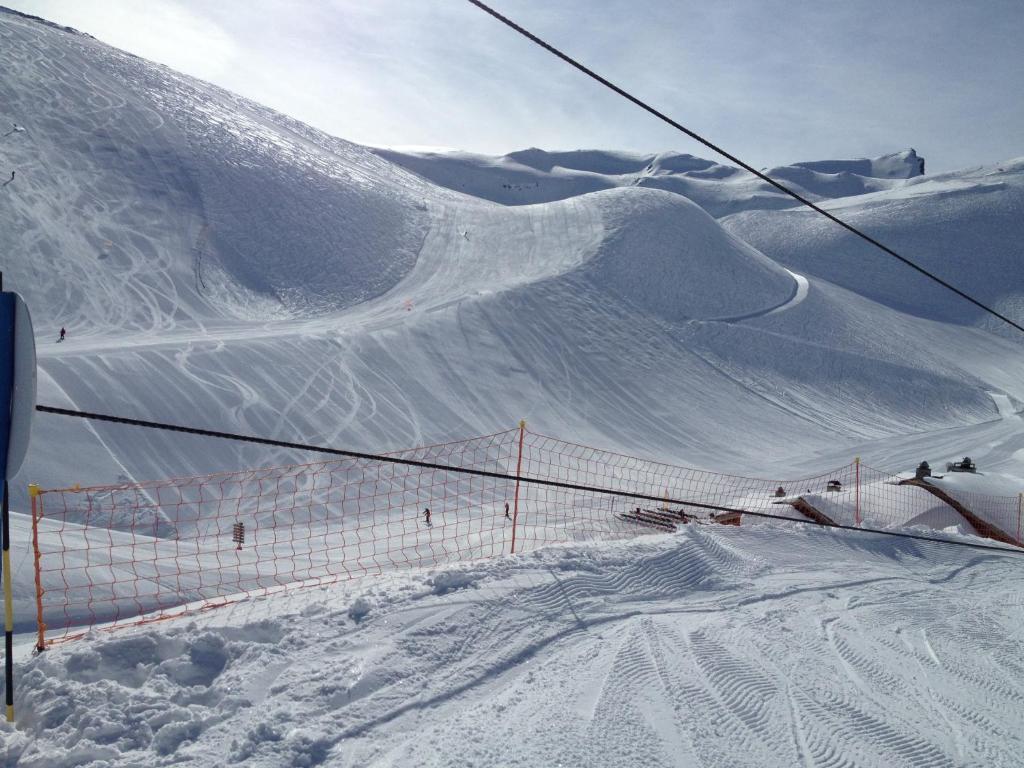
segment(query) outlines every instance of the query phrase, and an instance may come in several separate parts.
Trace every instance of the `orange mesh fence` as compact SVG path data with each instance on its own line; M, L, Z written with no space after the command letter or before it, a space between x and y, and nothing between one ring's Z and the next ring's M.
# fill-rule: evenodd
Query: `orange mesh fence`
M784 499L805 489L823 493L830 482L853 483L854 465L813 478L793 481L755 479L672 465L566 442L557 438L526 432L523 450L522 477L586 486L601 491L571 489L524 483L521 490L519 539L527 547L588 538L604 538L655 531L673 531L678 524L706 520L731 521L728 514L707 507L723 507L803 519ZM627 493L651 497L640 501Z
M140 484L38 491L34 499L39 602L46 643L81 635L82 628L101 623L124 624L146 621L297 585L317 585L388 570L484 557L510 551L511 521L504 516L504 503L513 499L514 482L407 465L355 458ZM516 470L519 429L505 433L391 454L396 458L505 473Z
M1021 546L1024 545L1022 538L1022 515L1024 515L1024 496L997 496L959 490L947 484L938 484L941 491L962 507L965 513L971 518L975 518L973 527L979 534Z
M366 458L344 458L321 462L139 484L35 491L33 509L41 645L77 637L93 625L118 626L156 620L292 587L323 584L397 569L475 559L562 542L619 538L654 532L669 532L688 522L739 523L739 516L725 510L742 510L798 520L878 528L922 527L976 533L957 511L920 487L900 484L902 478L855 463L816 477L782 482L734 476L625 456L517 429L493 435L388 454L389 458L442 465L440 469ZM1020 530L1019 508L1000 504L972 499L996 523ZM459 470L491 472L503 477L484 477ZM558 487L544 482L585 487Z

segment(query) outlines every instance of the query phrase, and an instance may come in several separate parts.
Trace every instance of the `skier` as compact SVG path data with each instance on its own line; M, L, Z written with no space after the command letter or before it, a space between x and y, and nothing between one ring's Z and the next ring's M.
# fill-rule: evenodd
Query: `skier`
M504 505L504 515L506 519L511 519L511 517L509 513L509 503L506 501Z
M58 343L62 342L65 340L66 332L65 328L62 326L60 330L58 341Z
M426 525L430 528L432 526L431 519L431 512L429 507L425 508L423 513Z

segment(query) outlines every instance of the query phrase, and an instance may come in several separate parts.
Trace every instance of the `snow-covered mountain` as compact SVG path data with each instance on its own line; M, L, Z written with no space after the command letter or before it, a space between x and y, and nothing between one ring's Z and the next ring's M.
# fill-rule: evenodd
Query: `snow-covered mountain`
M985 473L941 487L1012 497L1024 483L1022 341L740 170L689 155L525 150L498 159L456 152L402 152L361 147L67 29L0 8L0 262L6 287L24 294L35 317L42 403L374 451L506 430L525 417L532 429L631 454L755 476L801 475L862 459L893 471L970 454ZM307 765L1017 765L1022 671L1013 641L1021 626L1019 562L1006 555L856 532L745 520L742 527L684 524L677 533L618 543L574 543L442 568L414 568L405 546L434 552L433 527L419 527L418 479L411 520L370 472L342 488L381 499L383 526L397 528L410 570L236 601L210 612L82 638L33 656L36 589L25 483L50 487L164 478L309 459L281 451L39 415L29 458L13 488L17 724L0 723L0 756L12 766ZM1024 317L1024 277L1017 245L1024 234L1024 160L933 177L913 149L880 158L797 163L769 173L1018 319ZM43 518L39 540L59 565L42 575L46 589L84 592L83 603L55 618L85 632L90 622L205 595L203 575L243 568L222 556L217 513L207 506L202 547L160 518L162 500L137 515L132 503L89 518L101 496L82 493L85 508ZM277 481L261 543L251 525L245 578L301 579L295 543L277 539ZM374 560L392 540L358 536L362 519L353 513L356 552ZM950 516L916 515L901 519L942 528ZM338 530L323 526L324 546L338 548Z
M847 462L855 454L892 469L973 451L980 461L1009 471L1018 466L1015 410L1024 400L1024 369L1019 340L992 333L954 297L942 295L910 270L849 245L844 235L742 171L687 155L526 151L491 159L459 153L405 154L361 147L332 137L231 94L76 34L9 13L0 18L5 67L0 83L1 171L17 174L0 192L0 240L6 283L28 299L39 335L42 402L377 451L504 429L524 418L537 429L628 452L746 474L796 473ZM803 163L771 172L1010 312L1024 293L1024 272L1012 268L1024 172L1020 163L935 177L921 176L922 160L911 150L875 160ZM23 478L49 485L199 473L290 460L293 455L41 417ZM969 240L974 253L969 271L956 261ZM69 330L67 343L53 344L61 325ZM992 394L1010 406L1003 419Z
M1019 221L1024 205L1024 157L991 166L932 176L915 178L890 191L824 202L825 207L836 215L861 228L954 285L1019 321L1024 315L1024 304L1021 300L1024 272L1022 268ZM914 276L907 267L815 214L794 209L766 214L751 210L723 218L723 226L786 265L840 285L886 305L937 320L967 324L981 323L1018 341L1019 333L987 317L977 308L934 283Z
M772 210L795 207L796 201L744 170L685 154L670 152L649 155L595 150L552 152L532 148L497 158L456 151L401 151L379 148L372 151L441 186L506 205L522 205L549 202L605 189L635 186L667 190L689 198L716 217L747 210ZM872 160L810 162L763 170L809 199L819 200L858 195L896 188L904 180L924 174L924 160L912 149Z

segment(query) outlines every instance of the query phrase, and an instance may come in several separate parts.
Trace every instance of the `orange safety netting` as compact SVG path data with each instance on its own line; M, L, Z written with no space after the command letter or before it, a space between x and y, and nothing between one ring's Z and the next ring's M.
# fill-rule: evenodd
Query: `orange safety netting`
M671 465L605 451L519 430L388 454L389 459L343 458L308 464L135 484L32 491L40 645L76 637L93 625L117 626L155 620L297 586L318 585L397 569L476 559L563 542L621 538L650 532L671 532L684 523L710 521L739 524L738 510L819 523L884 528L959 526L965 532L990 536L925 488L903 484L899 477L854 463L817 477L793 481L760 480ZM1008 534L1000 541L1020 541L1020 508L996 497L971 498L980 518ZM494 473L502 477L479 476L471 471ZM440 468L401 462L426 462Z

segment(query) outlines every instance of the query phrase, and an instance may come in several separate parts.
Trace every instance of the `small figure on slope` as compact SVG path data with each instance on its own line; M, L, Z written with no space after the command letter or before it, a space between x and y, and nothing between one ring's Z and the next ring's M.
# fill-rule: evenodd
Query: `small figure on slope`
M57 343L63 342L65 339L66 333L66 329L62 326L59 333L59 337L57 341Z
M509 511L509 503L506 501L504 505L504 515L506 519L511 519L511 517Z
M423 513L425 522L428 527L432 527L431 518L431 512L429 507L425 508Z

